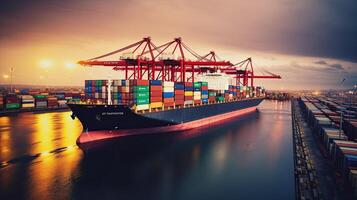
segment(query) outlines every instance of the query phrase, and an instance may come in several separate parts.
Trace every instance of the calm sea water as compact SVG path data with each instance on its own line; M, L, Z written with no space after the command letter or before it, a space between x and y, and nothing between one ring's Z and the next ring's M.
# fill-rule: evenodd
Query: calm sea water
M70 117L70 112L61 112L36 114L24 113L7 117L0 117L0 195L0 199L294 199L295 192L294 188L293 151L291 127L290 102L264 101L259 107L259 111L223 124L167 136L152 136L125 138L109 144L105 147L85 153L75 145L75 141L82 129L81 125L78 120L73 121Z

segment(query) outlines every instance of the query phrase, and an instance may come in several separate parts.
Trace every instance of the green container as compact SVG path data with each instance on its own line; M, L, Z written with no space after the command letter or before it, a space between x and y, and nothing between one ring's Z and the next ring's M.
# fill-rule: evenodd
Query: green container
M201 83L199 82L194 82L194 88L201 88Z
M134 93L140 93L145 92L143 93L148 92L149 92L149 86L134 86Z
M214 92L209 92L209 94L207 95L212 96L216 96L216 93Z
M148 99L137 99L136 102L137 105L148 104L150 103L150 100Z
M134 98L141 99L149 99L150 97L150 93L148 92L137 92L139 93L134 93Z
M201 82L201 85L204 86L208 86L208 82Z
M116 93L113 93L113 97L114 99L118 99L119 96L118 93L114 92Z
M20 108L20 104L18 103L10 103L6 104L6 107L4 108L9 109L19 109Z
M96 80L95 82L96 86L102 86L103 82L102 80Z
M38 94L39 95L34 95L34 98L39 99L43 99L47 97L46 95L42 95Z
M222 96L217 96L216 99L216 101L224 101L224 97Z

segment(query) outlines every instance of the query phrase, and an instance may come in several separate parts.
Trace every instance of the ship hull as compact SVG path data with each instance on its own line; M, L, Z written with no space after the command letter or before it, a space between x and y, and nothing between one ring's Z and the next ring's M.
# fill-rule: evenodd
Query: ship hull
M80 120L83 126L83 132L77 140L77 144L81 145L121 137L134 135L155 134L183 131L207 125L229 119L255 111L257 107L263 99L259 98L251 99L221 103L190 107L154 112L150 112L138 114L132 111L129 107L122 105L94 105L72 104L68 104L72 111L74 116Z

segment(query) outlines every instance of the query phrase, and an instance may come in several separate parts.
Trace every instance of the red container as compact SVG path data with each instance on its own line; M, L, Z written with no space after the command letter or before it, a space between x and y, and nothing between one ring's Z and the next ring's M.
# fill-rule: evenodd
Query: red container
M163 101L165 103L169 103L174 102L174 98L164 98Z
M175 95L174 99L175 97L175 101L178 100L184 100L185 99L184 95Z
M137 86L148 86L149 84L149 80L130 80L130 85Z
M215 97L213 96L209 96L208 100L209 98L209 101L215 101Z
M151 91L150 94L151 97L161 97L162 96L162 92L160 91Z
M189 87L193 87L193 83L191 82L185 82L184 84L186 88L186 86Z
M170 107L174 106L174 102L166 102L168 103L164 103L164 107Z
M162 102L162 97L161 96L159 97L150 97L150 102Z
M184 104L184 100L175 100L175 105L183 105Z
M208 90L208 86L201 86L201 90Z
M194 104L200 104L201 102L201 100L194 100Z
M184 95L184 90L175 90L174 92L175 96L178 95Z
M151 87L150 85L150 91L158 91L162 92L162 86L156 86L152 85Z
M184 99L187 100L193 100L193 96L185 96Z

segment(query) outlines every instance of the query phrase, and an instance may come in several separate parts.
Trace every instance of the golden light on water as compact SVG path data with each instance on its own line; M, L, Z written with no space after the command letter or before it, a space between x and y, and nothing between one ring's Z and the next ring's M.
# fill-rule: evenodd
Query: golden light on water
M53 132L54 128L53 121L51 118L52 115L49 113L45 113L47 114L41 114L35 115L36 119L35 128L36 133L34 135L34 143L38 142L38 144L33 146L35 147L34 152L45 152L53 149L54 147L53 141L52 141L54 133ZM43 153L40 155L44 155L47 153Z
M10 132L7 126L9 126L10 122L10 118L8 117L0 117L0 133L1 131L0 138L0 161L5 161L3 160L8 159L11 152L12 147L11 146L10 136Z

